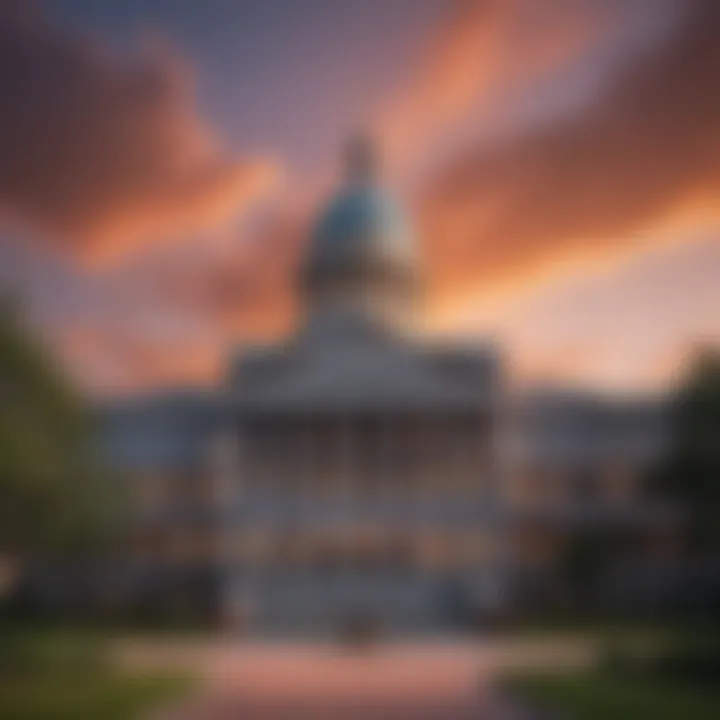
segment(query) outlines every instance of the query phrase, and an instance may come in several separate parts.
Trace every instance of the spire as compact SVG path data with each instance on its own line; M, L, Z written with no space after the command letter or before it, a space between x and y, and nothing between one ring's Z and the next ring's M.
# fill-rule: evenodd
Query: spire
M347 179L352 183L365 184L374 180L377 172L377 154L375 144L369 135L365 133L358 133L348 140L344 154Z

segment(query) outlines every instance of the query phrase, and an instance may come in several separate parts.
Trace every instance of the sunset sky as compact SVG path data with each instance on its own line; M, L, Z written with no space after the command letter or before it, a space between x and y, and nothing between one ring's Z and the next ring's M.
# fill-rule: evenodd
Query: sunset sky
M414 217L428 283L427 331L497 340L518 383L558 383L621 391L665 388L691 347L720 341L720 1L709 0L0 0L0 287L18 298L46 343L90 393L103 395L217 380L229 349L281 335L294 322L293 272L313 217L336 183L341 143L359 127L371 130L382 150L385 181Z

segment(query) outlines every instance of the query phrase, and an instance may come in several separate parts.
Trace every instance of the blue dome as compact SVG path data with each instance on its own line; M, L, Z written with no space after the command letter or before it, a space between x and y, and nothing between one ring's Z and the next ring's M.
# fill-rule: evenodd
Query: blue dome
M415 252L413 235L403 214L390 197L375 186L353 187L337 196L321 216L312 235L308 258L308 271L312 274L338 271L342 272L371 267L411 271L415 262Z
M313 325L321 321L326 328L328 319L343 318L343 323L362 319L377 327L388 327L403 324L411 315L420 288L413 234L399 205L374 182L374 160L371 146L360 140L349 147L346 181L344 187L322 210L311 236L301 275L301 288Z

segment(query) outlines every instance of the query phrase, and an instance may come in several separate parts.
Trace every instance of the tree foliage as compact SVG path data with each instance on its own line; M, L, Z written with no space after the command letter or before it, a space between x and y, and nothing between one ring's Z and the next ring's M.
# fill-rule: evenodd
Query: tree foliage
M672 417L672 448L668 461L659 478L661 490L680 504L686 514L688 548L694 553L715 554L720 553L720 522L717 517L720 512L720 349L705 349L696 356L676 393Z
M57 553L92 542L107 519L108 484L102 482L93 450L90 419L82 403L49 355L24 325L22 315L14 308L4 305L0 309L0 556Z

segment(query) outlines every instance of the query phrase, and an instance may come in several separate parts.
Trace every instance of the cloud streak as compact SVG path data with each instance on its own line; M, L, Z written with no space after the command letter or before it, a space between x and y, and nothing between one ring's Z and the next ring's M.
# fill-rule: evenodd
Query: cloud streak
M420 202L431 279L437 295L463 293L512 281L526 281L554 264L614 255L653 241L647 232L684 216L713 220L720 212L720 94L713 90L720 86L720 6L712 0L689 0L677 7L682 13L672 33L623 66L616 69L592 100L550 123L541 123L498 142L469 144L430 179Z
M196 111L193 76L188 66L168 48L154 45L121 60L94 39L69 35L47 24L31 4L11 2L0 5L0 95L3 99L0 128L0 221L37 231L56 246L86 260L108 260L130 253L147 244L224 225L270 189L276 178L276 168L268 161L234 159Z

